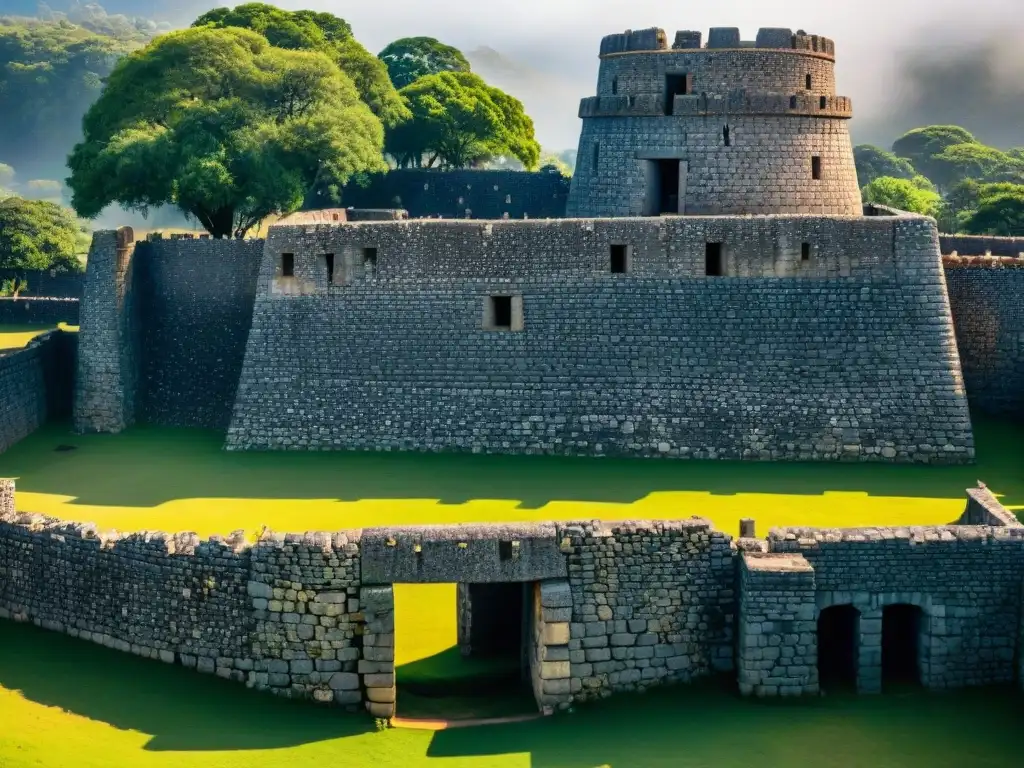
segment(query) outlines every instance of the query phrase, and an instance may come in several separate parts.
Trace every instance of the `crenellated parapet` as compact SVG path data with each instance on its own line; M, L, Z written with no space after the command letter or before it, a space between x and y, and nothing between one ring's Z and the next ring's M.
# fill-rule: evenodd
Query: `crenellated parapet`
M760 28L754 41L743 41L739 28L724 27L711 29L706 46L702 44L702 32L689 30L676 32L671 46L665 30L658 28L631 30L606 36L601 40L600 53L601 57L638 52L667 51L708 51L766 49L790 51L835 59L835 41L822 36L808 34L802 30L795 32L787 28Z

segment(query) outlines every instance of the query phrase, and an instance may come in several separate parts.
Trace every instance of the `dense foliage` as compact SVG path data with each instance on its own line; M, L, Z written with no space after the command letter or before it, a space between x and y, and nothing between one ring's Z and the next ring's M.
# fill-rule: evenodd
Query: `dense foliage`
M31 201L16 197L0 200L0 269L21 271L36 270L78 271L82 268L78 256L83 250L86 232L71 212L61 206L46 201ZM26 288L23 275L6 282L3 292L15 295Z
M436 166L455 168L478 167L497 155L507 154L517 158L528 168L536 168L541 149L535 138L532 120L525 113L522 103L497 88L488 85L477 75L466 72L445 72L422 77L400 91L412 114L412 118L388 132L386 148L400 166L425 164L428 168Z
M975 137L968 131L957 126L936 125L911 130L895 142L892 148L894 154L909 161L919 173L931 178L935 170L934 158L950 147L962 144L977 144Z
M328 56L320 52L275 48L262 36L246 29L201 27L166 34L118 63L102 95L84 118L84 140L75 147L69 160L74 207L82 216L93 217L112 201L143 212L154 206L173 205L192 216L215 236L241 236L270 214L296 210L323 177L345 181L354 173L382 169L383 128L348 78Z
M1024 185L1005 183L992 184L978 185L976 203L962 218L964 231L972 234L1006 236L1024 236Z
M903 211L935 217L939 213L942 199L927 180L920 177L913 179L906 179L882 176L874 180L863 188L863 197L866 202L892 207Z
M65 22L49 24L31 22L6 24L0 21L0 161L13 165L24 178L58 178L63 175L64 160L69 149L80 137L82 117L101 92L103 79L109 75L119 58L138 45L132 41L98 35Z
M887 177L910 180L917 175L913 166L909 161L883 149L872 145L859 145L854 148L854 159L859 182L862 187L881 177Z
M383 49L377 56L386 64L391 81L400 90L422 77L447 71L454 72L470 72L470 65L462 52L431 37L411 37L396 40Z
M232 8L216 8L199 17L193 27L236 28L250 29L262 35L275 47L291 50L317 51L330 57L353 81L361 97L385 126L393 126L409 116L391 81L385 64L369 52L353 37L351 27L345 20L327 13L308 11L287 11L262 3L248 3Z

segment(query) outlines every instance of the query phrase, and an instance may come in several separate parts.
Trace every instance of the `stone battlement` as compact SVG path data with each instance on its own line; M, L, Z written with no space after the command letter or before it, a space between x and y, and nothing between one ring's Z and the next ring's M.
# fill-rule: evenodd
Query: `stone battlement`
M847 97L815 94L801 91L790 94L765 90L735 89L726 94L703 92L699 94L675 95L672 113L679 116L757 116L780 115L850 119L853 113L852 100ZM623 95L587 97L581 100L578 117L655 116L663 115L665 109L664 96L655 92L636 95Z
M702 45L703 34L698 31L680 31L675 33L674 41L670 44L666 31L657 27L640 30L628 30L622 33L605 36L601 41L600 52L601 57L639 52L674 51L682 50L711 52L726 50L730 51L755 49L793 52L833 59L835 55L834 40L816 35L809 35L801 30L794 34L790 28L760 28L754 41L743 41L739 28L712 28L706 45Z

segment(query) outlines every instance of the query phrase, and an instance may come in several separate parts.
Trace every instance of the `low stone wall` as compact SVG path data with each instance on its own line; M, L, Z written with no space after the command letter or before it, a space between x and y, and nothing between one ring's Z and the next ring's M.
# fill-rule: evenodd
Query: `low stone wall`
M34 297L12 298L0 297L0 325L8 324L23 325L56 325L62 322L71 325L79 325L79 299Z
M57 331L45 334L32 340L25 348L0 354L0 453L34 432L49 419L67 418L69 414L76 341L76 335Z
M1019 257L1024 253L1024 238L954 235L940 235L940 244L942 255L956 253L962 256L984 255L989 254L996 256Z
M7 280L16 278L27 283L27 287L20 292L25 298L48 297L80 299L83 293L85 272L52 272L48 270L24 270L0 269L0 284Z

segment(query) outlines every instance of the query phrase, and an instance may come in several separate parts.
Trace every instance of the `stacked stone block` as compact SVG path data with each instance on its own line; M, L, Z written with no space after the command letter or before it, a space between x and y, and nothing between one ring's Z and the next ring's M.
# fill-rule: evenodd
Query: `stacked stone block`
M818 693L818 685L814 570L802 556L748 553L740 559L740 602L737 650L737 670L740 693L762 697L797 696Z
M848 219L782 216L583 220L551 222L404 222L272 227L264 253L254 315L227 445L231 450L452 450L487 452L726 458L960 463L973 459L973 441L932 220L920 217ZM521 297L522 330L490 330L486 303L496 295ZM368 248L374 263L345 284L328 283L324 255L363 262ZM706 276L707 243L721 243L724 276ZM628 252L628 273L611 273L611 250L617 244ZM294 255L294 278L280 277L282 254Z
M70 395L70 373L66 365L61 366L62 359L73 355L73 347L58 331L34 339L23 349L6 352L0 351L0 454L31 434L47 421L48 417L68 408L62 401Z
M0 296L0 325L8 324L35 325L55 325L62 323L78 326L80 302L75 298L31 297L8 298Z
M133 232L129 227L116 230L95 232L87 263L86 282L80 313L79 353L76 380L74 418L76 430L80 432L120 432L135 422L139 366L139 319L132 260L134 251Z
M360 598L365 626L363 638L363 656L358 666L366 694L366 708L374 717L387 718L394 716L396 704L394 595L392 586L363 587Z
M561 526L558 534L568 562L573 611L570 633L571 672L576 700L596 699L614 692L642 690L660 684L689 681L716 671L731 669L735 605L733 553L727 536L713 530L708 522L697 519L689 521L611 524L593 523Z
M582 691L582 680L572 678L570 621L572 616L572 593L569 583L563 579L536 583L533 592L531 639L529 658L533 690L539 706L546 715L558 709L565 709L570 706L574 695Z
M265 534L252 552L252 577L246 585L255 624L252 637L252 666L248 676L248 686L292 698L311 698L319 703L356 707L362 700L357 668L361 655L362 622L359 618L359 552L357 531L298 535Z
M946 258L945 263L945 278L955 326L956 340L967 390L972 406L983 412L1017 418L1024 417L1024 259L1017 265L1004 264L1000 259L969 260Z

